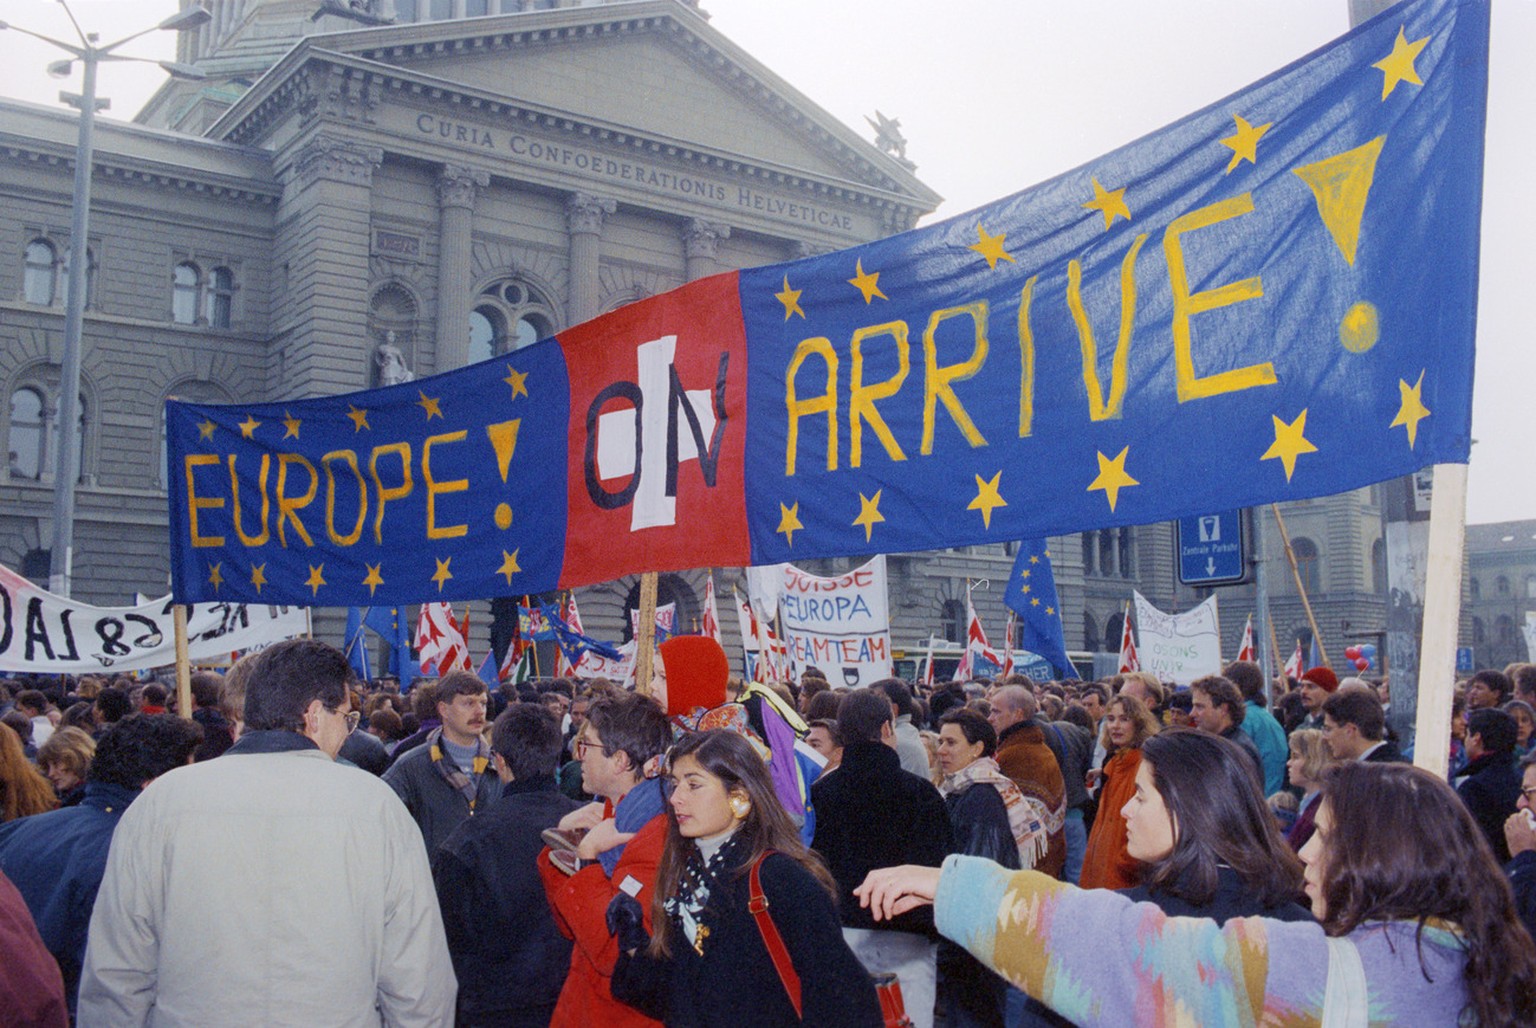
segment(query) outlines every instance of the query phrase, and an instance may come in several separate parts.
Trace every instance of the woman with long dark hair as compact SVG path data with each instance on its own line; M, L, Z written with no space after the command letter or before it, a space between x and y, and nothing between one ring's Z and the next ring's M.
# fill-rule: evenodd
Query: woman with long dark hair
M707 1026L831 1024L880 1028L884 1022L871 978L842 939L833 879L820 858L806 848L778 798L763 758L744 735L717 729L684 736L668 754L668 833L654 884L651 937L645 946L632 928L634 912L609 911L619 930L622 955L613 978L613 995L670 1024Z
M913 866L874 870L856 892L880 919L934 901L938 929L1062 1015L1082 1025L1144 1023L1314 1023L1329 1015L1344 1024L1507 1025L1536 1023L1536 946L1518 922L1512 893L1480 828L1448 784L1423 770L1405 764L1348 762L1326 775L1314 836L1302 850L1305 890L1320 924L1238 917L1221 926L1204 918L1171 918L1155 907L1109 893L1080 890L1028 871L1011 872L978 858L951 856L941 870Z
M1100 790L1097 814L1087 844L1080 881L1082 888L1122 889L1138 884L1140 863L1128 853L1126 847L1126 824L1119 812L1134 794L1136 775L1142 759L1142 745L1159 731L1159 724L1138 697L1122 694L1109 701L1102 719L1101 738L1109 754L1099 775Z
M1133 900L1153 902L1169 916L1209 917L1220 923L1234 917L1265 916L1290 921L1311 919L1311 913L1295 901L1302 896L1302 866L1281 835L1252 773L1249 755L1226 739L1197 730L1175 729L1145 740L1135 782L1135 793L1118 814L1126 821L1128 854L1143 864L1141 884L1122 893Z

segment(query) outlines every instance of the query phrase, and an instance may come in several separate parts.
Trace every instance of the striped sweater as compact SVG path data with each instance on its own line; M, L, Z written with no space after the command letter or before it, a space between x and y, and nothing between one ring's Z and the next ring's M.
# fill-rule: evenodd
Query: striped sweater
M1321 1018L1328 967L1327 941L1320 925L1258 918L1233 919L1221 927L1206 918L1169 918L1151 903L1136 903L1111 891L1079 889L1034 872L1008 870L980 858L953 855L945 860L934 910L938 929L1006 978L1078 1025L1181 1025L1284 1026L1317 1024ZM1366 971L1371 1024L1456 1025L1467 1001L1460 975L1465 959L1457 935L1434 926L1424 929L1421 968L1413 922L1369 923L1351 933Z

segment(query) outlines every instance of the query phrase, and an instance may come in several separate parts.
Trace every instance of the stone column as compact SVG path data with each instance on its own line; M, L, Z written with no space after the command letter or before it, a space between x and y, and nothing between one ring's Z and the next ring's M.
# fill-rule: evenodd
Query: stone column
M730 226L690 217L684 224L681 232L684 248L686 281L692 281L712 275L719 270L716 262L719 241L730 237Z
M605 216L616 212L616 201L578 192L570 195L566 204L569 239L569 287L568 318L572 325L591 319L599 313L600 280L599 276L600 238Z
M281 173L284 188L278 214L277 257L285 273L287 293L282 304L288 314L278 328L285 337L281 392L294 398L331 394L366 387L367 360L359 360L359 350L368 348L367 332L372 174L383 158L382 150L333 133L320 132L299 146Z
M438 373L462 367L468 362L470 308L473 302L471 272L472 218L477 191L489 185L488 173L452 164L443 167L438 176L437 185L440 213L436 310L436 351L433 372Z

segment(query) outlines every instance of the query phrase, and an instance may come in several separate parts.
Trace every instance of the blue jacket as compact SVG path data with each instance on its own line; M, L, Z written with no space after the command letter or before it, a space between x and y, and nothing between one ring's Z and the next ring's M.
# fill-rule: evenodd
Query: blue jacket
M1289 758L1289 749L1286 733L1274 716L1267 710L1250 701L1245 704L1246 710L1241 729L1250 738L1258 752L1263 770L1264 793L1267 797L1284 790L1286 782L1286 764Z
M0 826L0 869L11 879L26 902L44 942L63 972L67 997L73 1006L91 915L104 872L110 843L119 819L141 790L92 781L86 785L83 799L78 805L13 820Z

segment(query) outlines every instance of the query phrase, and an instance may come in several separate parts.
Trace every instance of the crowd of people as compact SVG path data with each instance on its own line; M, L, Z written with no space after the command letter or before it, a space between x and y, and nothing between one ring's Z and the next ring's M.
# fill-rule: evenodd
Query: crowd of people
M1270 684L1246 661L1177 689L1139 671L1088 681L983 680L919 686L894 678L852 690L809 670L797 682L743 683L712 639L683 635L660 645L649 690L561 678L493 688L466 671L414 683L357 682L342 654L319 641L291 640L192 679L192 710L180 711L165 683L130 677L0 679L0 1023L24 1025L887 1025L898 1005L916 1028L1129 1023L1536 1024L1536 664L1480 671L1457 685L1451 738L1418 743L1447 747L1447 778L1416 769L1388 726L1389 685L1317 668Z

